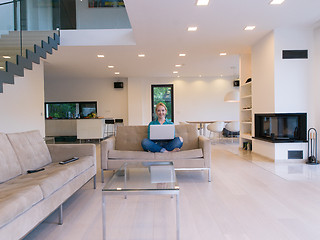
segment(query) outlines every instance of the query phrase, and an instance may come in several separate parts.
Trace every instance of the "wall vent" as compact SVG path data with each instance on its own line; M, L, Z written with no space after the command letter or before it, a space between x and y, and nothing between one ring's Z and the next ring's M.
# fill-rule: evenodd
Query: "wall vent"
M308 50L283 50L282 53L282 58L285 59L308 59Z
M302 150L299 150L295 151L288 151L288 159L303 159L303 152Z

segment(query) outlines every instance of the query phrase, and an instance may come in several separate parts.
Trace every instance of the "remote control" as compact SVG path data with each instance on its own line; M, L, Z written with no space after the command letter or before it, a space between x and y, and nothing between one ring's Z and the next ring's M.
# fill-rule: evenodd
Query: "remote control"
M59 164L63 164L61 165L65 164L75 161L79 159L79 157L75 157L59 162Z
M32 170L28 170L27 172L28 174L33 173L34 173L45 170L45 168L40 168L38 169Z

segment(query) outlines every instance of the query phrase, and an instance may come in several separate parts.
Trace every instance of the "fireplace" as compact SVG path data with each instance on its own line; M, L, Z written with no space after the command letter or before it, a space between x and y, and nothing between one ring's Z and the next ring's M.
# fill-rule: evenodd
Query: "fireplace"
M306 136L307 128L307 113L276 113L274 114L255 114L255 136L254 138L275 143L290 142L307 142Z

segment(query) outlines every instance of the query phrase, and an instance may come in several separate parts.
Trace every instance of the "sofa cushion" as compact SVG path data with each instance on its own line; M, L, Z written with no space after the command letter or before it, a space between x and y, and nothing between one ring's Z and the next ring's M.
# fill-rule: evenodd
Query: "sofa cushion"
M148 127L146 126L118 126L117 128L115 144L115 149L117 150L138 151L143 151L143 149L141 145L141 142L143 139L148 137Z
M159 153L155 153L155 159L158 160L167 160L186 159L194 159L198 158L203 160L203 154L202 149L194 149L192 150L186 150L184 151L182 150L178 152L173 152Z
M6 134L0 133L0 183L4 182L21 174L22 173L20 164L8 138Z
M188 150L195 149L199 148L198 135L198 133L196 125L192 124L184 124L182 125L176 125L175 128L175 135L183 138L183 145L181 149L182 150Z
M154 159L154 153L142 151L133 151L115 150L109 150L108 154L108 158L111 159L137 159L150 160Z
M1 194L0 197L0 228L12 220L20 214L21 214L43 199L43 195L39 185L29 185L21 184L17 183L13 184L10 183L11 181L1 184L0 189Z
M94 165L93 157L80 157L79 160L63 165L57 163L53 163L46 166L44 171L37 172L35 173L22 175L10 181L14 182L23 182L27 185L32 184L39 184L40 187L43 193L44 198L46 198L59 189L71 180L78 176L78 175Z
M36 169L48 164L52 162L50 154L46 145L38 130L34 130L36 131L32 131L17 133L12 133L7 135L16 154L20 163L23 172L26 172L27 170Z

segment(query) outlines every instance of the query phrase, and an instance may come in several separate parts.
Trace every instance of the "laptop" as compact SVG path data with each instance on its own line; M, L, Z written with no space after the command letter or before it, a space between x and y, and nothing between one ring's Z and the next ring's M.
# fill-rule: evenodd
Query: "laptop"
M167 124L163 125L150 125L150 140L170 140L174 139L175 135L175 128L174 124Z

